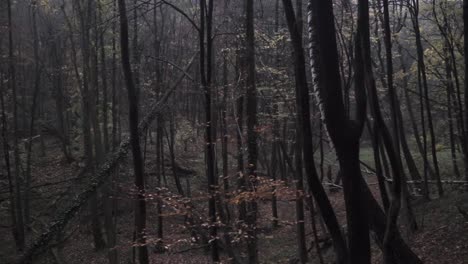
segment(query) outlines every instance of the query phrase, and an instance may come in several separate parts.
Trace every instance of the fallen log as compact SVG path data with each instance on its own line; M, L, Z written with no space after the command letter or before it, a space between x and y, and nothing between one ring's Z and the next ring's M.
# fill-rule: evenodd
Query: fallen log
M440 182L443 184L462 185L468 185L468 181L456 180L442 180ZM419 180L417 181L407 181L408 184L420 184L425 182L423 180ZM430 184L437 184L437 181L433 180L428 180L427 183ZM387 182L393 182L393 180L391 179L386 179Z
M106 182L114 168L122 161L126 158L128 152L130 147L130 140L128 137L122 141L119 147L115 152L108 155L105 162L99 167L98 171L95 175L91 175L87 181L87 187L73 199L72 203L52 221L47 231L40 235L24 253L23 255L19 256L15 263L30 263L35 257L48 250L50 244L56 235L62 231L70 220L74 217L81 207L83 207L98 188ZM150 110L140 123L138 129L140 138L145 135L146 131L152 122L164 108L168 99L173 93L185 77L185 75L181 75L179 79L175 83L157 102L153 103ZM197 54L195 54L186 67L186 71L190 69Z

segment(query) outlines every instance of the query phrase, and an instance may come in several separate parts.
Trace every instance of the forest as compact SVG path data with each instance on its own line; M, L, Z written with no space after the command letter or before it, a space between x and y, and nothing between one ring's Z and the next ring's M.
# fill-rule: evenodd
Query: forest
M244 264L274 263L361 264L468 264L468 0L0 0L0 264L80 264L84 263L169 264L223 263Z

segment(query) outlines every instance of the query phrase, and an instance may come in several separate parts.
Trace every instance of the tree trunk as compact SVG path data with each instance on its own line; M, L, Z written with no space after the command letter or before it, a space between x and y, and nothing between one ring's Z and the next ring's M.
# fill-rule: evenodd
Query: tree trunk
M140 142L138 134L138 97L132 74L129 55L128 25L125 0L118 0L120 19L120 36L121 48L122 66L128 93L129 111L129 117L130 137L133 159L135 180L134 182L138 192L135 205L135 228L138 256L139 264L148 264L149 262L146 240L146 205L145 196L144 167L140 146Z
M212 74L212 38L213 0L208 0L208 7L206 1L207 0L200 0L200 20L199 35L200 57L200 71L201 83L205 99L205 118L206 126L205 130L206 152L206 167L208 183L209 201L209 212L210 226L209 231L210 235L211 255L213 262L218 262L220 258L219 254L216 221L216 198L217 178L215 175L215 147L213 137L212 110L211 82ZM205 40L207 44L205 48Z
M419 16L419 0L416 0L414 6L410 6L410 12L412 19L413 26L415 34L416 48L417 52L418 70L422 83L423 94L422 92L421 95L424 99L425 110L427 115L427 120L430 138L431 150L433 162L434 170L434 175L437 181L437 185L439 196L442 196L444 191L442 187L437 156L436 147L434 128L432 118L431 105L429 99L429 89L427 81L426 69L424 57L424 50L422 45L420 29L418 14ZM423 129L423 133L425 132Z
M21 248L21 243L18 230L17 212L14 184L11 171L10 156L10 148L8 140L8 128L5 108L4 97L4 85L3 81L0 81L0 96L1 110L2 118L1 116L2 129L1 131L3 147L4 157L6 174L7 174L9 198L10 207L11 227L12 235L15 241L16 248L19 252ZM0 72L0 79L3 80L3 72Z
M164 169L162 160L164 159L164 146L162 134L163 134L162 121L161 123L162 118L158 116L156 127L157 125L156 132L156 190L156 194L160 195L160 190L162 187L162 172ZM162 213L162 202L159 198L156 205L157 209L157 236L158 242L156 243L156 247L155 252L163 252L164 248L163 238L164 239L163 233L164 219Z
M246 69L245 67L246 101L246 110L247 114L246 118L247 128L248 167L247 176L247 181L248 191L254 193L256 192L257 176L257 168L258 152L257 139L258 137L256 129L257 123L257 96L255 76L255 61L254 16L254 0L245 0L245 13L246 17L245 26L245 32L246 36L245 43L245 56L244 60ZM257 204L256 199L252 199L247 202L247 216L246 220L248 231L248 238L247 242L248 250L248 260L250 264L259 263L258 256L256 227L257 217Z
M452 76L451 63L450 59L447 53L448 45L446 42L444 49L446 51L444 52L445 56L444 60L446 77L446 87L447 109L447 116L449 128L449 140L453 170L457 178L460 178L460 172L458 168L456 150L454 130L453 124L452 103L453 105L452 98L454 88Z
M175 152L175 136L174 117L171 117L169 121L169 132L168 134L166 129L164 129L165 135L166 133L166 138L169 149L170 160L175 183L179 195L184 196L184 192L181 184L180 177L177 173L176 167Z
M305 227L304 204L304 190L303 181L302 148L301 150L302 142L301 142L302 138L299 134L296 139L295 147L296 149L295 161L296 169L295 175L296 199L296 224L297 240L298 252L300 263L307 263L307 251L305 233ZM296 131L300 131L297 128Z
M53 90L55 102L57 118L57 128L60 134L61 146L64 157L69 162L73 159L70 147L70 139L66 115L66 110L64 106L64 100L63 75L61 70L64 64L63 61L63 57L59 53L59 49L65 48L62 42L61 35L55 37L52 43L51 50L51 56L53 60L54 64L53 73L54 73L53 84Z
M14 57L13 36L12 19L11 0L7 0L8 24L8 56L9 86L12 91L13 109L13 147L15 167L14 168L15 203L16 207L17 235L18 240L16 245L18 252L23 252L25 245L25 237L23 213L23 207L22 205L23 201L21 197L20 178L20 166L21 162L18 144L18 126L17 103L17 93L15 61Z
M111 103L112 125L111 137L112 143L112 150L115 150L118 144L118 126L120 117L119 113L118 104L119 92L117 89L117 64L116 35L117 35L116 30L116 22L112 22L112 74L111 85L112 89L111 94ZM113 15L117 15L118 11L117 10L117 0L113 0Z
M464 73L465 81L468 80L468 0L463 0L463 21L464 27L463 32L464 40L464 67L465 65ZM466 81L464 83L464 91L465 113L464 126L466 135L464 135L465 141L468 141L468 110L467 112L468 106L468 82ZM468 180L468 150L465 150L464 156L465 166L465 176L467 182ZM466 190L468 191L468 185ZM465 145L465 149L467 148Z
M384 172L382 168L382 162L380 154L381 145L379 140L380 136L379 128L376 121L372 123L373 128L371 128L371 123L369 119L367 123L369 133L371 136L372 143L374 155L374 159L376 175L378 180L379 187L381 199L383 206L385 212L387 212L390 204L389 196L388 195L386 181L384 176Z
M302 45L302 36L299 30L292 5L291 0L283 0L286 18L291 38L293 43L295 71L296 93L296 106L298 126L297 129L301 131L303 145L302 149L309 191L311 191L325 220L328 229L331 235L337 256L338 263L345 263L347 260L347 248L334 212L332 207L318 176L315 166L313 156L312 132L310 122L310 113L309 94L306 76L304 51ZM310 12L315 12L320 9L311 8L318 2L309 2L309 17L316 17Z
M32 151L34 132L34 126L35 124L37 103L40 91L41 81L41 75L39 65L39 44L37 28L36 20L37 8L37 4L34 0L31 4L32 12L33 33L34 59L34 73L35 79L34 84L33 95L30 113L29 134L26 155L26 167L24 203L24 210L25 224L27 229L29 230L30 220L30 203L31 181Z
M103 93L102 104L103 128L102 126L103 133L104 153L108 153L110 149L109 144L108 121L108 96L107 73L107 66L106 59L105 46L104 37L105 31L99 33L100 56L101 62L101 70L102 92ZM103 24L102 15L102 3L98 1L97 6L98 4L98 18L99 24ZM98 34L98 32L95 33Z

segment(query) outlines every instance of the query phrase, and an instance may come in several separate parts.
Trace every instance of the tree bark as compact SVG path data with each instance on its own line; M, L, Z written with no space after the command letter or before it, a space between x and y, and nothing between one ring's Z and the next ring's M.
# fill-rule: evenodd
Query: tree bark
M244 67L245 65L246 105L246 117L247 129L248 169L247 180L248 192L256 193L257 175L258 151L257 140L258 136L256 131L257 127L257 96L255 76L255 50L254 27L254 0L245 0L245 13L246 17L245 24L245 31L246 37L245 42ZM257 204L256 199L252 199L247 202L247 210L246 219L248 234L247 246L248 248L248 258L250 264L259 263L258 256L256 227L257 217Z
M414 5L410 5L410 12L414 29L417 54L418 70L420 74L421 81L423 92L421 95L424 99L425 110L427 115L427 120L430 138L431 149L433 166L434 166L434 176L437 181L437 185L439 196L442 196L444 192L442 187L437 156L434 128L432 118L431 105L429 99L429 86L428 88L426 69L424 57L424 50L422 45L420 29L419 18L419 0L414 1ZM423 129L423 133L425 132Z
M146 208L145 193L144 170L139 138L138 125L138 96L133 77L130 63L129 52L128 29L128 25L125 0L118 0L120 19L120 34L122 65L128 94L129 110L129 117L130 137L133 159L135 180L134 182L137 189L137 193L135 207L135 228L139 264L149 264L148 252L146 242Z
M215 143L213 139L212 108L211 83L212 73L212 38L213 0L208 0L208 7L206 0L200 0L200 27L198 28L200 52L200 79L205 99L205 118L206 126L205 130L206 152L206 167L208 183L209 201L208 203L210 224L209 231L210 235L211 257L213 262L218 262L220 258L219 254L216 221L216 198L217 178L215 175ZM207 44L205 46L205 40Z
M13 33L11 0L7 0L8 26L8 60L9 86L12 92L13 107L13 139L14 169L15 202L16 208L16 214L18 238L16 246L18 251L23 252L25 245L25 236L23 212L23 207L22 205L23 201L21 197L20 174L20 166L21 160L18 145L18 126L17 103L17 96L16 73L13 40Z
M5 167L8 183L9 199L11 223L11 229L14 240L15 240L16 250L20 251L21 245L18 229L16 206L16 202L14 184L14 180L12 176L11 170L10 157L10 148L8 140L8 129L5 106L4 97L4 85L3 81L0 81L0 94L1 112L2 116L1 119L2 129L1 131L3 147ZM3 72L0 71L0 79L3 80Z
M464 44L463 49L464 47L464 66L465 64L464 75L465 79L468 80L468 0L463 0L463 21L464 27L463 32ZM465 130L465 140L468 140L468 110L467 112L468 106L468 82L465 80L464 87L465 95L464 93L465 111L464 126ZM468 150L465 150L464 156L465 166L468 166ZM468 169L465 168L465 176L467 182L468 180ZM466 190L468 191L468 185ZM465 149L467 148L465 145Z

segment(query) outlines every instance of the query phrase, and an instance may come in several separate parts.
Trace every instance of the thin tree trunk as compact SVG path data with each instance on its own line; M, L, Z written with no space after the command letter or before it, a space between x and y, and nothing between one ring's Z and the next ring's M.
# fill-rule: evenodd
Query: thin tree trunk
M410 150L406 136L405 126L404 125L404 121L401 109L401 107L397 107L399 108L398 112L399 124L400 124L399 129L402 151L405 157L406 162L411 179L417 181L421 180L421 176L418 168L417 167L412 154Z
M112 22L112 72L111 85L112 89L111 94L111 103L112 125L111 139L112 141L112 150L116 149L118 142L118 138L117 134L118 130L118 120L120 119L118 107L118 97L119 93L117 89L117 61L116 54L117 56L116 43L116 22ZM117 15L118 11L117 10L117 0L112 0L113 4L113 15Z
M21 162L18 145L18 126L17 103L17 93L15 61L14 55L13 38L12 17L11 0L7 0L8 24L8 56L9 86L12 91L13 109L13 148L15 165L14 170L15 202L16 208L17 234L18 235L17 248L18 252L23 252L25 245L25 237L22 200L21 196L20 179L20 164Z
M63 75L61 70L63 66L63 57L59 53L59 49L64 48L65 45L62 44L61 36L57 36L52 42L51 51L51 56L55 65L53 70L54 72L53 87L57 118L57 127L60 134L61 142L61 146L64 157L69 162L73 159L70 147L70 139L66 115L66 110L64 106L64 98L63 79Z
M164 131L166 135L167 145L168 143L169 148L169 152L172 170L173 175L176 186L178 193L182 196L184 196L184 192L180 181L180 177L177 173L176 167L175 152L175 138L174 117L172 117L169 121L169 134L165 129Z
M33 144L34 130L35 121L36 117L37 103L40 91L40 85L41 75L39 65L39 44L37 28L36 20L37 8L37 4L35 1L31 3L32 13L33 32L34 60L34 72L35 77L32 102L30 113L29 134L27 147L26 158L26 169L24 201L24 210L25 224L27 229L29 229L30 222L31 218L30 214L30 210L31 198L30 200L31 184L32 148Z
M386 54L386 67L387 81L389 97L391 101L390 105L393 137L394 153L396 160L396 167L392 166L393 171L397 170L393 178L392 193L392 197L387 214L387 224L383 243L384 253L384 262L387 264L391 264L393 259L391 252L391 245L390 240L393 239L393 235L398 227L397 223L400 209L401 207L402 185L403 185L402 178L404 171L401 164L399 129L398 110L397 95L393 83L393 64L391 32L390 27L389 7L388 0L383 0L384 20L383 26L384 30L384 39Z
M163 130L163 120L161 116L158 115L156 125L156 185L156 194L159 196L161 192L163 174L165 170L164 165L164 153ZM157 240L154 251L158 253L165 251L164 242L164 227L163 206L162 202L159 198L156 202L157 225L156 230L157 228ZM158 9L154 7L153 14L153 19L154 35L155 39L154 48L155 57L159 59L160 53L161 45L158 27L157 11ZM155 60L155 70L156 92L156 97L159 98L162 91L162 79L159 61ZM154 0L155 7L157 4L158 0ZM187 195L191 195L188 189L187 190Z
M201 83L205 99L205 118L206 126L205 130L206 152L206 167L208 183L209 199L209 210L210 226L209 231L210 235L211 255L212 261L216 263L220 259L219 254L217 233L216 220L216 196L217 178L215 175L215 157L214 152L215 148L213 139L212 108L211 83L212 73L212 38L213 0L208 0L208 7L206 1L207 0L200 0L200 26L198 29L199 35L200 57L200 71ZM207 44L205 45L205 39Z
M102 129L103 133L104 153L108 153L110 149L109 144L108 121L108 96L107 73L107 66L106 59L105 46L104 37L105 31L101 31L103 32L99 32L99 39L101 62L101 71L102 91L103 95L102 102L102 107L103 125ZM102 13L102 3L98 1L98 18L99 24L103 24ZM98 32L95 33L98 34Z
M2 131L1 129L3 148L5 165L6 175L7 173L8 186L10 207L11 227L12 234L15 241L16 248L18 252L21 247L21 243L20 239L18 235L18 228L16 208L16 204L14 184L11 171L10 156L10 148L8 138L8 130L4 99L4 82L0 81L0 96L1 110L2 116L1 120L2 126ZM0 80L3 80L3 72L0 72Z
M276 178L277 172L278 163L279 159L277 157L279 152L278 149L277 139L276 138L272 145L271 164L271 176L274 183L271 190L272 194L271 200L272 220L272 227L276 229L279 225L278 210L277 202L276 187L277 176Z
M445 83L446 81L447 109L447 114L449 129L449 140L453 170L457 178L460 178L460 172L458 168L456 151L455 140L454 129L453 124L452 103L452 96L454 88L452 76L451 63L450 59L447 55L444 59L446 78ZM448 46L446 42L444 49L447 50Z
M296 139L295 147L296 149L295 161L296 169L295 177L296 197L296 225L298 253L299 257L300 263L307 263L307 250L305 238L305 234L304 197L303 174L302 150L301 146L302 146L301 138L299 134ZM296 131L300 131L297 128Z
M429 89L427 81L426 68L424 58L424 50L422 45L420 29L418 14L419 16L419 0L415 1L415 6L410 6L410 13L412 17L412 21L415 34L416 47L417 53L418 68L420 73L422 84L423 93L420 94L424 99L425 110L427 115L427 122L429 131L431 148L432 158L434 169L434 176L437 181L437 185L439 196L442 196L444 192L442 187L438 161L437 157L435 137L434 128L432 118L431 105L429 99ZM423 133L425 132L423 129Z
M112 22L112 52L111 95L111 102L112 128L111 137L109 140L108 129L108 115L107 111L108 107L107 90L107 82L106 57L104 43L104 33L102 32L100 36L102 72L103 92L103 103L102 107L104 122L103 128L104 130L104 144L105 152L114 151L117 145L116 133L117 129L116 86L116 41L115 37L116 33L116 22ZM118 251L116 247L117 242L116 225L116 221L114 217L114 213L116 210L117 199L112 197L117 193L112 178L107 184L103 194L104 211L105 215L104 217L107 241L108 259L110 264L115 264L119 263ZM112 11L113 15L117 15L116 5L116 1L112 0ZM99 20L102 25L102 5L99 1ZM114 178L118 171L117 167L113 172Z
M373 122L373 127L371 130L371 123L369 119L367 123L369 132L371 136L374 155L374 159L376 174L378 181L380 193L381 198L383 206L385 212L387 212L390 204L389 198L386 185L386 182L382 168L382 162L380 154L380 150L381 146L379 140L380 137L379 127L376 122Z
M255 53L254 30L254 0L246 0L245 5L245 16L246 14L245 27L246 40L245 47L245 67L246 100L246 110L247 114L246 118L247 128L248 166L247 181L248 191L255 193L256 191L258 152L257 139L258 137L256 129L257 123L257 96L255 74ZM247 202L247 217L246 222L248 226L248 238L247 243L249 264L259 263L258 256L256 227L257 223L257 204L256 199L252 199Z
M465 65L464 74L465 79L468 80L468 0L463 0L463 16L464 28L463 32L464 40L464 55L465 53L464 62L464 67ZM465 111L465 115L464 124L465 132L464 139L465 137L465 142L468 141L468 111ZM468 180L468 150L466 150L467 147L465 146L464 160L465 162L465 176L467 182ZM464 84L464 90L465 92L464 96L465 108L468 109L468 82L466 80ZM468 185L466 190L468 191Z
M163 148L164 146L162 138L162 133L163 133L161 121L162 120L159 116L157 119L156 138L156 194L159 195L162 187L162 171L164 170L163 165L162 159L164 159L164 153ZM162 202L159 198L156 205L157 217L157 237L158 241L156 244L155 252L164 252L164 245L163 241L164 237L163 229L164 225L164 219L162 213Z
M424 184L423 193L426 199L430 199L429 194L429 190L428 183L427 179L428 173L433 174L432 170L427 160L427 154L425 146L421 141L418 130L412 106L412 103L410 99L407 84L408 86L408 80L404 77L403 84L403 90L407 108L410 119L415 140L417 144L418 149L423 159L424 166L423 171ZM401 55L402 55L402 45L398 43L398 49L400 56L401 68L403 73L406 74L407 72L406 66ZM426 142L426 137L424 119L424 114L425 113L421 112L422 127L423 133L423 141ZM420 87L419 82L420 78L418 72L418 87Z
M222 160L223 190L225 197L229 191L229 177L228 172L229 168L228 157L228 140L229 134L228 136L227 117L227 108L228 86L228 72L227 57L224 53L223 60L223 94L221 114L222 122L221 121L222 131Z
M136 196L135 211L135 228L138 256L139 264L148 264L149 262L148 252L146 242L146 208L145 193L144 168L140 146L140 142L138 134L138 97L132 74L129 55L128 25L125 0L118 0L120 19L120 36L121 48L122 66L128 93L129 109L129 116L130 138L133 157L135 180L135 185L138 192Z

